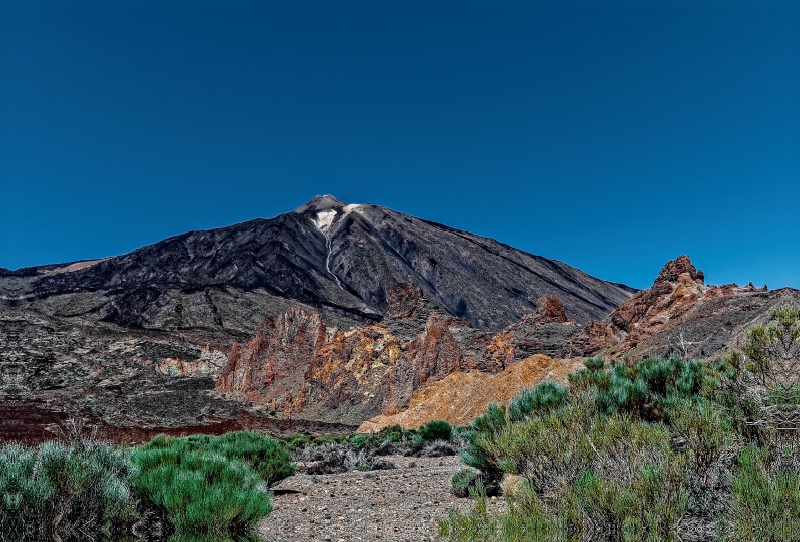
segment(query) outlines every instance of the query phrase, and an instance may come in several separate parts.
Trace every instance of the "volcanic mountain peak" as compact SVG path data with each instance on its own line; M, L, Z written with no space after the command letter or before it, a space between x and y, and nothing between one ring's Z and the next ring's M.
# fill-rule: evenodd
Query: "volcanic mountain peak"
M321 310L327 323L339 327L382 320L389 305L389 296L398 283L418 286L431 303L450 315L468 320L477 329L499 331L537 310L539 297L550 294L562 301L566 317L581 323L600 319L631 297L637 290L594 278L565 264L523 252L493 240L372 204L348 204L330 195L317 196L295 210L270 219L258 219L212 230L193 231L84 268L69 267L70 273L47 272L68 266L44 266L27 270L25 275L0 276L0 302L19 307L33 304L51 307L78 303L72 311L127 327L166 329L202 327L235 329L251 333L264 316L285 311L289 302L298 302Z
M348 205L330 194L326 194L324 195L317 195L304 204L296 208L293 212L300 214L304 214L318 212L333 209L340 209Z
M324 234L328 234L334 222L346 216L352 211L361 207L361 204L347 204L330 195L325 195L321 196L317 195L308 202L298 208L293 212L306 216L315 226L319 230Z

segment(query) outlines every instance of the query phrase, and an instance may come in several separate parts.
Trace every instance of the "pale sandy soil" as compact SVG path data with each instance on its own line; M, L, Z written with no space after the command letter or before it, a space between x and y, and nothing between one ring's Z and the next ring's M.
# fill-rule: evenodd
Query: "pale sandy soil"
M360 541L427 542L435 540L438 529L436 518L443 516L449 508L467 509L472 501L468 499L456 499L449 492L451 475L465 467L458 457L426 458L387 457L398 467L391 470L367 472L353 472L327 476L294 475L272 488L278 492L273 499L275 510L260 523L257 530L263 539L269 542L300 541L326 541L343 542ZM288 490L296 493L281 493Z

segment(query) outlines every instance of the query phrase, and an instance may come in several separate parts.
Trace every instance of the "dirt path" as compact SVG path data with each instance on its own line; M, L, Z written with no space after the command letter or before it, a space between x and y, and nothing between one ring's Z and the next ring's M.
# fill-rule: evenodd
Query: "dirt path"
M272 489L277 491L273 501L275 510L259 525L257 531L267 542L304 541L361 541L426 542L435 540L438 529L436 518L445 514L448 508L466 509L470 504L470 499L456 499L449 492L451 475L465 467L458 457L426 458L387 457L398 468L383 471L357 472L326 476L296 475L284 480Z

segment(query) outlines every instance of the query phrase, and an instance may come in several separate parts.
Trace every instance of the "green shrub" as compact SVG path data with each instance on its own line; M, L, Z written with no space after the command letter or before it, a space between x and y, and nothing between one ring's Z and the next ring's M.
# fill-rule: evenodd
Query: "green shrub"
M436 440L440 440L449 441L452 435L452 426L447 421L441 420L435 420L428 423L419 429L419 434L423 441L428 442Z
M564 385L556 384L550 381L544 381L532 388L526 389L509 401L509 421L514 422L520 421L534 413L538 413L547 411L562 405L566 402L567 396L567 391Z
M41 540L49 533L57 533L66 539L79 533L91 536L107 534L116 527L130 523L135 519L135 510L131 492L131 485L137 472L127 452L104 443L87 439L81 439L69 444L51 441L34 448L12 443L0 446L0 540Z
M499 482L502 478L503 472L498 463L498 459L491 450L493 437L509 424L505 406L492 403L488 405L486 413L475 418L461 434L466 446L460 455L462 460L465 464L482 472L484 483L487 487L487 494L491 495L496 493L499 487Z
M166 509L179 534L206 534L223 535L248 531L255 522L272 510L267 486L294 473L291 455L279 441L255 432L243 431L228 433L222 436L196 435L179 438L160 435L134 450L132 459L141 469L135 483L139 492Z
M232 533L249 531L256 521L270 512L272 508L265 481L246 464L239 460L227 458L217 453L205 450L193 450L183 439L174 439L170 446L142 447L133 451L133 460L141 469L136 481L137 490L149 497L156 504L165 508L178 534L195 534L226 535Z
M248 431L231 432L217 438L210 443L209 449L218 453L229 459L237 459L246 463L270 485L294 474L295 470L291 455L280 442L265 435Z
M399 425L392 425L384 427L374 434L375 441L379 443L402 442L416 431L410 430L405 430Z
M601 358L587 359L586 368L571 377L570 389L548 382L524 391L510 401L509 406L491 405L462 432L468 447L462 455L463 462L481 471L482 493L475 493L474 507L465 513L453 512L440 521L440 533L447 541L488 540L519 541L600 539L617 540L674 540L678 520L685 515L691 498L688 456L673 450L670 428L664 423L647 423L648 412L657 411L656 421L664 419L665 410L693 442L703 441L710 457L729 444L717 411L705 409L690 415L687 404L699 405L703 371L696 363L677 360L644 360L631 369L623 365L607 365ZM502 487L513 493L506 495L507 510L503 515L485 510L485 496L493 494L502 479ZM476 476L461 472L452 482L454 492L463 490ZM701 437L699 431L716 421L720 432Z
M650 420L661 420L664 408L677 399L699 397L705 384L708 384L709 371L703 362L694 360L647 358L641 361L631 368L621 364L608 365L602 358L590 358L584 362L584 368L570 376L570 384L574 390L596 389L596 406L604 413L623 412Z
M544 540L578 540L598 529L614 540L670 540L676 523L688 506L688 480L683 459L671 450L669 431L663 424L651 424L633 420L624 413L607 416L594 412L591 405L579 404L565 406L517 423L507 423L482 443L482 449L503 476L517 477L519 481L514 492L506 495L509 510L504 514L485 514L480 511L480 496L476 499L473 510L462 514L454 512L441 522L441 531L447 540L479 540L469 532L493 532L503 541ZM470 476L466 473L453 480L454 489L467 484ZM479 518L494 522L493 526L475 526Z
M470 496L470 492L474 492L476 490L476 486L481 477L479 472L471 469L463 469L452 476L451 483L451 493L458 498L462 498Z
M742 450L738 458L738 470L731 480L733 509L731 515L735 525L734 539L743 541L756 540L768 542L800 541L800 474L795 470L769 468L776 462L791 461L791 457L780 457L782 453L788 456L798 451L791 447L781 450L763 448L751 443Z
M286 438L282 438L281 440L285 447L288 451L292 452L296 450L301 449L311 444L312 440L311 436L306 434L299 434L301 435L296 435Z
M722 453L732 445L735 439L734 424L721 406L708 400L701 398L697 399L686 399L675 402L667 411L665 420L682 443L690 457L689 459L697 475L704 476L713 463L719 460Z
M281 442L259 433L248 431L236 431L221 436L201 435L194 435L180 438L158 435L149 442L139 447L140 450L161 449L171 449L188 452L215 453L230 460L240 460L247 464L270 485L293 474L295 470L291 455Z
M361 449L369 445L373 439L371 435L367 434L357 434L352 437L350 443L357 449Z

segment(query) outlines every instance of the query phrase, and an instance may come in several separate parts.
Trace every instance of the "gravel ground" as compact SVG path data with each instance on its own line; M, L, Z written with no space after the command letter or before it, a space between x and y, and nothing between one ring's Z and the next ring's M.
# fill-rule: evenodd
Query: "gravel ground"
M258 532L267 542L282 542L295 540L344 542L357 541L424 542L435 540L438 529L436 518L444 515L449 508L467 509L471 503L470 499L457 499L449 493L451 475L465 467L458 457L426 458L387 457L397 468L383 471L355 472L333 475L294 475L271 488L277 492L273 501L275 510L258 526Z

